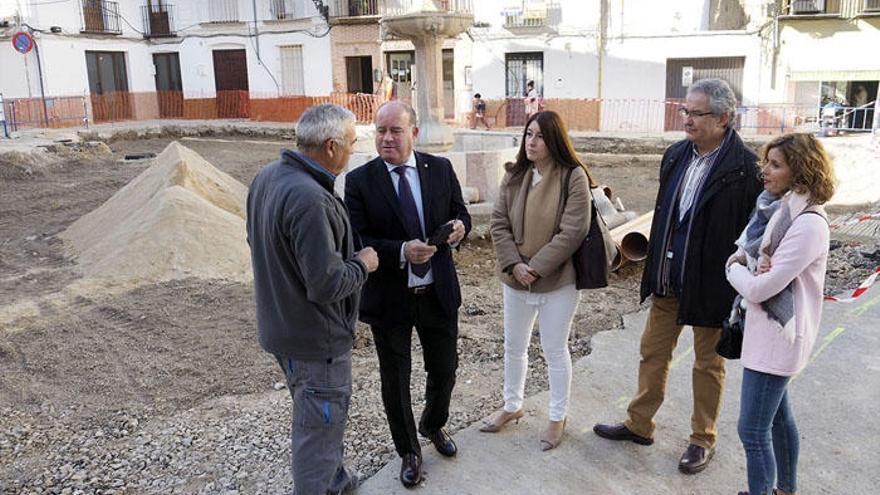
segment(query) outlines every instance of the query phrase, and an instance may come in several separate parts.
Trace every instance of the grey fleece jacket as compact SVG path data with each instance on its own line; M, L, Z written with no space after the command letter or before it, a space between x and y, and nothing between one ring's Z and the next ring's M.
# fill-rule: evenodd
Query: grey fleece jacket
M355 239L344 204L333 191L334 177L316 168L296 152L284 149L280 160L267 165L256 176L249 189L247 204L247 237L251 250L259 341L264 350L278 356L302 360L323 360L340 356L352 347L361 288L366 281L368 273L364 264L354 257Z

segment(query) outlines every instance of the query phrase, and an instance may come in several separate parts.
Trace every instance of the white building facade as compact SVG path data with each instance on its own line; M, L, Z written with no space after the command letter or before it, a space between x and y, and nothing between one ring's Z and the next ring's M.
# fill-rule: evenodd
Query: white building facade
M121 0L117 2L94 0L71 0L53 3L27 0L13 0L17 5L5 7L0 16L7 24L0 48L0 89L6 98L31 98L41 96L96 95L119 92L131 93L130 118L160 117L156 104L147 103L137 94L161 91L179 91L186 100L215 98L218 91L243 91L252 98L271 98L283 95L327 95L331 92L330 47L327 26L311 0L181 0L174 5L161 0ZM8 39L16 31L30 31L38 46L40 61L38 65L36 50L24 55L15 51Z
M503 126L519 126L523 120L522 99L527 81L533 80L548 109L560 111L573 128L611 131L676 129L680 125L674 110L691 82L706 77L721 77L731 83L744 108L743 127L786 126L785 109L767 109L769 105L821 106L832 100L845 104L875 101L880 77L880 58L873 55L880 40L880 0L679 0L670 3L651 0L481 0L467 3L475 22L467 34L443 42L443 87L447 119L465 122L475 93L481 94ZM124 91L133 95L123 118L196 117L210 104L215 117L237 117L236 94L253 100L300 95L317 97L343 93L385 96L389 78L397 96L406 99L417 85L412 68L417 63L411 42L391 38L378 27L382 12L393 3L419 7L421 0L179 0L174 5L162 0L66 0L6 0L0 7L0 90L6 98L87 95L93 113L100 114L103 102L94 95ZM39 47L41 64L37 64L36 51L23 55L13 50L9 37L20 29L32 33ZM154 101L137 95L158 92L179 94ZM449 8L457 2L434 0L435 8ZM218 93L232 96L220 103Z

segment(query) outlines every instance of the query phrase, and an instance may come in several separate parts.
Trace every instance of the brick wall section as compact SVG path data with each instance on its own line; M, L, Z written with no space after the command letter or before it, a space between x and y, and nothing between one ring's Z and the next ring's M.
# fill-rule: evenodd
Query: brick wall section
M344 92L348 90L347 85L345 57L356 56L371 56L373 69L383 67L379 38L379 27L378 22L367 24L335 25L331 32L331 57L333 80L333 92ZM377 89L376 83L374 82L374 94Z

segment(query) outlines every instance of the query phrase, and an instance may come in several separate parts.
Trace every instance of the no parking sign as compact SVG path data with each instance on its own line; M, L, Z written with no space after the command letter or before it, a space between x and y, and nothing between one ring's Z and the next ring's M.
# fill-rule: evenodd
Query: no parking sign
M34 45L34 41L31 35L25 32L16 32L12 38L12 43L15 49L21 53L26 54L33 49Z

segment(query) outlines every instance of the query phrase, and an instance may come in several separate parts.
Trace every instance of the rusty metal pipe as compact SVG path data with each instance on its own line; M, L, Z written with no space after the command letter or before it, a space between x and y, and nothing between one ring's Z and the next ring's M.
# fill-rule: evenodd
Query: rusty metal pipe
M618 247L618 254L613 263L612 270L616 270L625 264L630 261L640 261L646 259L648 252L648 241L653 215L653 210L611 230L610 233L612 238Z

